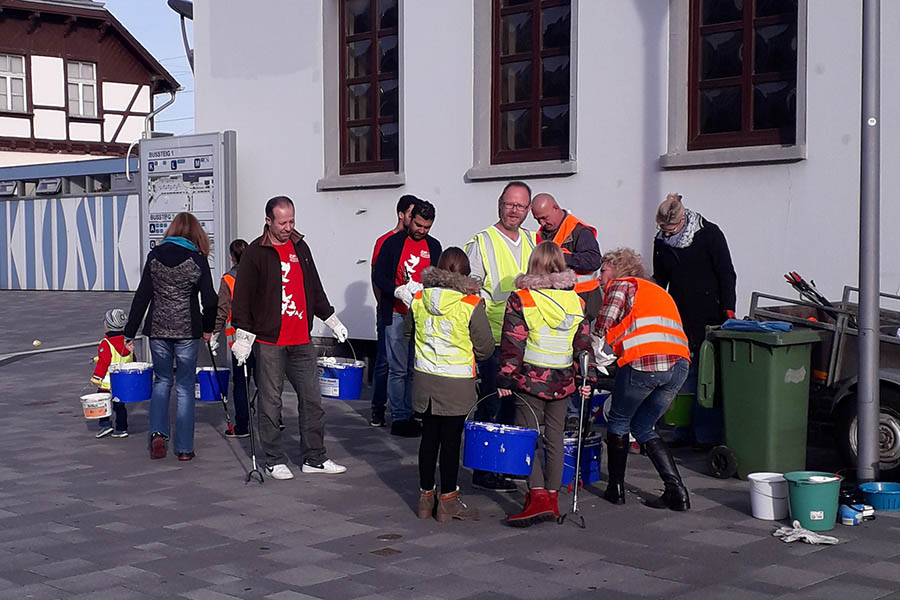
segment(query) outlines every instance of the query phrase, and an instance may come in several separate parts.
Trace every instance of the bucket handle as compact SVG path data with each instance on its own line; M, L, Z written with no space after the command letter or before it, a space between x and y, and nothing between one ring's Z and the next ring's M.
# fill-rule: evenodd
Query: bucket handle
M354 363L358 361L357 355L351 343L349 338L344 342L350 349L353 357ZM318 356L318 358L323 358L327 356L327 350L323 348L323 352L321 356ZM337 342L340 343L342 342Z
M510 392L514 397L528 408L534 418L536 426L535 428L541 438L544 437L540 429L540 422L533 408L520 396L515 392ZM490 397L499 393L495 391L484 396L476 401L466 414L465 421L468 421L480 403Z

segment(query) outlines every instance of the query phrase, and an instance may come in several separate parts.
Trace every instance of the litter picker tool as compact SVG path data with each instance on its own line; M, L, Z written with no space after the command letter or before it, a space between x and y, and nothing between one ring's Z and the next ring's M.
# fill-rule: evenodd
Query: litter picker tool
M254 430L253 417L256 413L256 403L258 392L258 388L249 403L250 417L249 427L251 456L252 469L248 473L246 477L245 483L249 483L253 479L254 475L258 476L259 483L262 484L264 481L262 472L258 469L255 447L255 435ZM247 397L250 398L250 391L248 370L245 362L243 369Z
M233 435L235 432L228 410L227 395L221 388L221 382L218 376L218 370L213 370L215 383L224 410L226 421L226 431ZM216 368L215 357L211 344L211 343L208 339L206 343L209 352L211 363L214 369Z
M562 525L569 516L578 517L578 521L574 521L580 528L585 529L586 525L583 515L578 512L578 497L579 487L583 484L581 468L581 463L584 433L585 396L579 392L580 402L579 421L575 454L575 471L573 475L573 490L572 507L569 513L561 515L558 519L558 524ZM579 356L579 363L582 379L582 387L588 385L589 354L583 351Z

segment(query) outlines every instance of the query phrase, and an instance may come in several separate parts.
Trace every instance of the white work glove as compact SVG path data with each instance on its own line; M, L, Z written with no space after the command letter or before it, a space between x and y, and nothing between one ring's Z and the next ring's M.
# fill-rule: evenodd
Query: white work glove
M209 339L209 348L213 355L213 356L217 356L217 350L220 346L219 337L216 333Z
M405 284L408 290L409 289L413 296L424 289L424 286L419 282L411 280Z
M397 286L394 291L394 297L398 299L404 303L407 307L411 306L414 297L414 293L409 290L408 283L407 285Z
M605 338L593 335L591 335L591 342L595 357L595 364L598 371L608 376L609 373L606 367L614 363L617 358L613 352L611 347L606 343Z
M243 366L251 353L253 343L256 339L256 335L248 331L241 329L237 329L235 335L235 340L231 349L234 357L238 366Z
M840 541L833 536L829 536L813 532L801 527L799 521L794 520L791 527L781 527L771 534L776 537L780 537L784 542L789 543L799 540L811 544L836 544Z
M349 333L348 330L339 319L335 313L325 320L325 324L331 328L336 339L341 343L345 342L348 338Z

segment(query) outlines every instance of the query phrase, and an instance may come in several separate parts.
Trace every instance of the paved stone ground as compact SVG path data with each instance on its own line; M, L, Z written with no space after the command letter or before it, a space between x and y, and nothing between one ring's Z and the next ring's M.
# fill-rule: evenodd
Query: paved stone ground
M632 493L624 507L611 506L598 498L604 484L590 486L581 498L587 529L549 523L519 531L501 523L505 513L518 507L523 495L493 495L470 490L468 473L462 475L466 500L482 512L481 522L443 524L415 519L417 440L398 439L367 425L367 402L326 400L328 454L350 469L340 476L298 475L293 481L244 484L249 444L223 438L221 405L198 405L195 461L149 460L147 452L147 402L130 410L131 438L96 440L82 417L77 396L90 373L94 348L39 354L0 364L0 449L0 599L99 598L107 599L180 598L211 600L239 598L298 599L567 598L727 598L731 600L774 598L900 598L900 517L883 512L876 521L854 528L838 526L839 546L784 544L770 536L775 524L749 517L747 483L736 480L720 481L704 475L701 456L687 449L676 454L693 494L693 510L682 514L645 508ZM0 354L31 349L31 341L38 337L46 348L99 339L104 310L130 304L128 294L21 292L0 291ZM629 457L628 487L653 492L660 484L645 456ZM286 413L290 457L299 463L296 407Z

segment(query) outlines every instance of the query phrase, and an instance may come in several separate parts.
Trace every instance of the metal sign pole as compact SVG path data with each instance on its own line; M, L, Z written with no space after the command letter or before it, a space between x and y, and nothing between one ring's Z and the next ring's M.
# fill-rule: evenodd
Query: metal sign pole
M879 390L880 266L879 262L880 240L879 224L880 210L880 0L863 0L862 60L862 99L859 258L859 378L857 398L858 427L857 432L857 476L859 481L873 481L879 476L879 451L878 436L880 405Z

